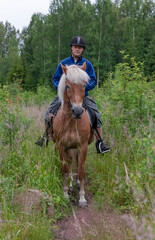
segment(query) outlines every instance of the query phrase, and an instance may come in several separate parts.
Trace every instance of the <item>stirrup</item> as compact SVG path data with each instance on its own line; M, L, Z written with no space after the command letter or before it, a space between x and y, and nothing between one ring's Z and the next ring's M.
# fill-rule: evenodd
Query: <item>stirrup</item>
M35 143L37 145L41 147L45 146L43 145L48 146L48 139L44 136L40 137L39 138Z
M96 143L97 154L98 153L105 153L110 151L110 148L106 145L104 144L102 140L98 140Z

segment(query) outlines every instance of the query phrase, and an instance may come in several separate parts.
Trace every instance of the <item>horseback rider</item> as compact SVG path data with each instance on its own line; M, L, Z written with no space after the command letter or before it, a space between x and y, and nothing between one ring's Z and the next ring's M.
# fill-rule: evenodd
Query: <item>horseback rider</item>
M93 129L95 129L96 145L97 153L104 153L110 151L110 148L106 145L104 143L101 136L103 135L101 118L96 104L89 96L88 91L94 89L97 84L97 81L94 69L92 63L86 59L82 57L82 55L84 51L86 46L85 41L82 36L76 36L71 39L70 46L72 55L69 57L61 61L58 66L52 80L53 85L57 91L58 85L63 72L61 65L73 65L73 64L77 65L82 66L85 61L86 63L86 71L90 78L89 82L86 84L85 89L85 95L83 103L83 105L87 110L90 116L93 116L93 121L91 124ZM61 105L61 101L57 96L51 103L48 109L45 114L45 132L44 136L38 139L36 143L37 145L42 146L46 143L46 145L47 145L49 138L49 129L52 128L53 117L55 116L59 109Z

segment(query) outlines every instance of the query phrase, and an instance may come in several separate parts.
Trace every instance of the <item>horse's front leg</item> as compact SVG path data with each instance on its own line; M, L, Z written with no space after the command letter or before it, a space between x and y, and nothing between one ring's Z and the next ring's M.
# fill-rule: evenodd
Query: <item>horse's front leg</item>
M78 164L78 179L80 180L80 184L79 199L79 206L83 207L86 206L87 206L87 200L85 198L85 190L84 186L85 180L85 162L87 151L88 146L87 144L83 144L81 147L80 151L79 149Z
M63 178L63 183L64 197L68 199L69 198L68 191L69 191L68 182L69 173L71 161L70 157L68 153L68 151L64 151L62 148L60 152L59 150L60 154L61 162L61 170Z
M84 207L87 206L87 200L85 198L84 181L84 179L80 180L80 188L79 197L80 195L79 201L79 205L80 207Z

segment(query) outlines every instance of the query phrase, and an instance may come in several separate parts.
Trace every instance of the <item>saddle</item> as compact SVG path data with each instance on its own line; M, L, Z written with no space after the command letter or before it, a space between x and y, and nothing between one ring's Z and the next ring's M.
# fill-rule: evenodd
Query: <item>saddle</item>
M48 145L48 141L50 140L53 140L55 143L54 134L53 127L53 123L54 119L58 112L60 108L61 104L62 103L60 103L56 105L49 114L48 119L47 117L46 128L45 135L47 139L47 144L45 145ZM100 136L97 130L97 118L95 113L91 108L86 106L83 103L83 106L86 110L88 114L90 121L91 131L92 137L94 133L94 130L96 130L98 135Z
M95 113L91 108L84 105L83 106L86 110L88 114L90 120L90 124L92 129L97 129L97 118Z
M97 127L97 118L95 113L91 108L86 106L86 105L83 104L83 106L86 110L88 114L90 120L90 124L92 129L96 129ZM51 127L53 123L53 119L57 114L57 113L59 110L61 106L61 103L59 103L56 105L55 106L49 114L48 118L47 120L50 127Z

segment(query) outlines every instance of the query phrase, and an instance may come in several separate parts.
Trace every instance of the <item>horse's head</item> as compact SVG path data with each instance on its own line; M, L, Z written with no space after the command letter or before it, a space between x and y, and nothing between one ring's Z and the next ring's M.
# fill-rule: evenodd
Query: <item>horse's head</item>
M61 78L59 83L58 92L59 98L61 99L62 103L66 104L71 107L74 119L75 118L76 119L81 118L83 111L83 106L82 108L83 100L83 99L85 95L85 86L89 80L89 76L88 75L85 71L86 67L86 63L84 63L81 68L76 65L65 66L61 65L64 73Z

